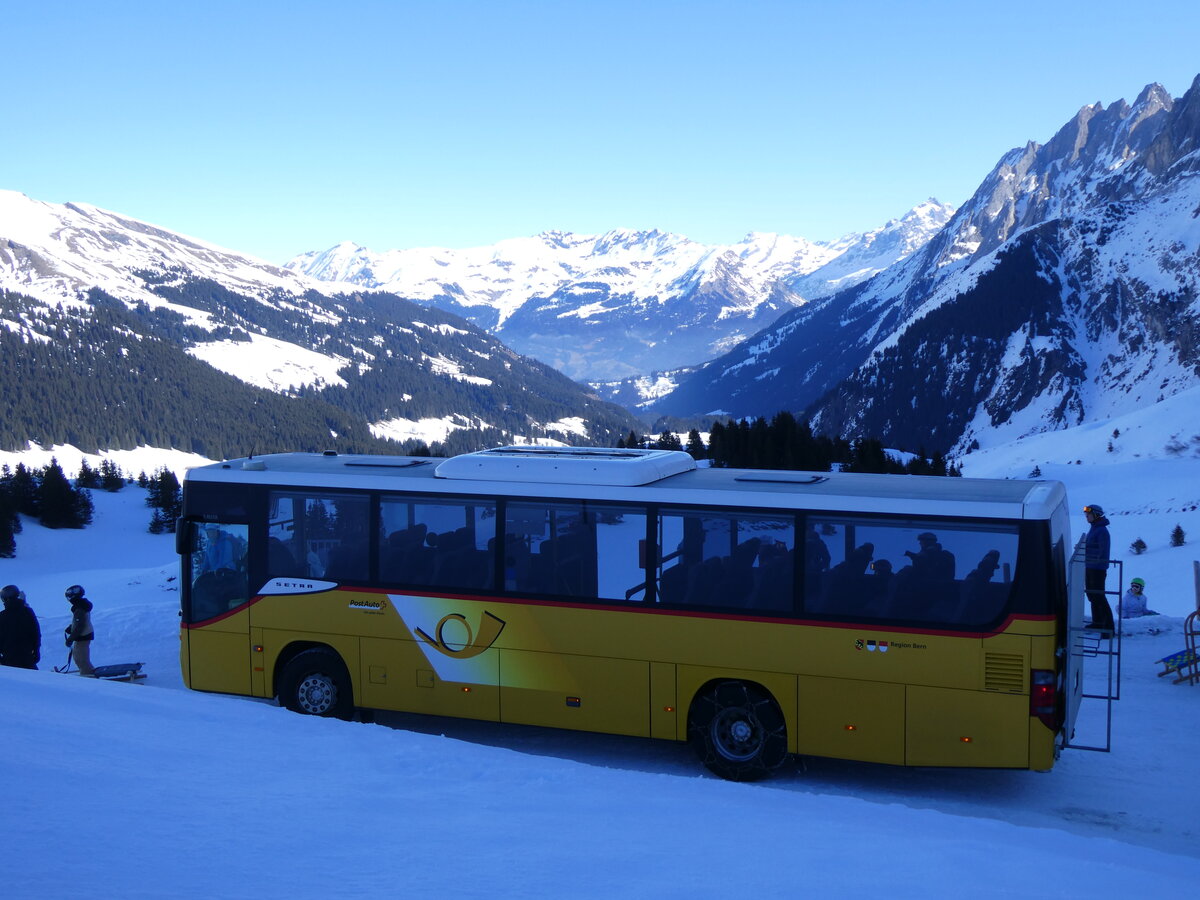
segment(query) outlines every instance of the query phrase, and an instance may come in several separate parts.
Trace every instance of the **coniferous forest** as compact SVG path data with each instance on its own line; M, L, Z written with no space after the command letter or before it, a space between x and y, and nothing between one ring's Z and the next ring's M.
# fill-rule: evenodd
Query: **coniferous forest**
M960 470L938 453L929 458L922 447L907 463L887 452L879 438L850 439L814 434L808 422L785 411L777 414L768 422L764 417L725 422L712 422L708 443L704 442L698 430L692 429L685 444L670 430L665 431L655 440L633 433L617 442L619 447L653 447L661 449L684 450L697 459L707 459L713 467L818 471L829 471L836 466L840 471L867 473L961 476Z
M71 444L86 452L149 446L178 449L216 458L288 450L356 452L410 452L428 449L414 441L404 446L373 436L368 423L395 418L440 418L452 411L476 426L456 430L436 452L454 453L524 437L564 436L543 426L564 418L584 417L593 441L607 444L637 422L631 415L546 366L515 354L481 331L450 314L378 294L333 298L313 293L287 302L306 307L288 316L276 305L243 297L206 280L188 279L157 287L166 301L208 315L216 330L200 328L175 309L119 302L98 290L90 291L89 303L53 306L8 291L0 294L0 355L0 449L23 450L31 440L43 446ZM346 385L299 387L285 393L254 387L191 356L186 348L215 340L246 341L250 353L250 334L266 335L351 361L339 372ZM463 358L471 359L470 379L438 376L432 360Z

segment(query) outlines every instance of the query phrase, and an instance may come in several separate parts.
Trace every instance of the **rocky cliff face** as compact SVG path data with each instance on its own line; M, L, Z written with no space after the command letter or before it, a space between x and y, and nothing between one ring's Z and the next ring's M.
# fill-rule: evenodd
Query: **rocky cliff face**
M1200 381L1200 357L1196 340L1200 311L1200 77L1178 101L1157 85L1148 86L1134 102L1085 107L1045 145L1031 144L1007 153L941 233L911 257L858 286L797 310L687 379L653 410L684 415L721 409L737 415L768 414L782 407L808 411L816 426L842 433L871 433L899 446L948 451L1092 421L1169 396Z

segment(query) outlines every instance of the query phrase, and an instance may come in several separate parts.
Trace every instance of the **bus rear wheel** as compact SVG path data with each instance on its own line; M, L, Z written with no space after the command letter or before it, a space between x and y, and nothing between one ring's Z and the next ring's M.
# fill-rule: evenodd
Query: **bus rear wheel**
M751 781L767 777L782 764L787 756L786 722L778 706L770 695L756 686L737 681L720 682L697 697L689 715L689 738L702 762L708 769L721 777L735 781Z
M304 651L296 656L285 666L280 681L280 699L283 705L294 712L310 715L349 719L352 710L350 682L343 663L339 656L331 651L318 648Z

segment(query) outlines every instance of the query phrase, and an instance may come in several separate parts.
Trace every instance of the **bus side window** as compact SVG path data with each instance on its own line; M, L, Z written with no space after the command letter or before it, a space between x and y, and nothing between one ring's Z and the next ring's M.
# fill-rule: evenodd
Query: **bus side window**
M496 526L496 505L492 500L409 496L401 497L383 496L380 505L382 525L386 535L380 543L380 575L385 581L452 590L491 589L494 583L493 566Z
M766 613L792 612L794 606L795 530L792 518L714 510L710 512L662 513L659 529L664 549L659 567L658 588L661 602L701 608L731 608Z
M310 564L322 566L324 579L339 581L365 581L369 578L368 567L369 533L368 522L369 501L364 497L348 496L310 500L310 507L321 510L325 521L324 540L314 537L310 542L310 556L316 556L318 561Z
M270 499L271 516L268 525L266 564L268 577L299 577L364 582L369 578L368 565L369 534L368 525L369 500L362 495L314 493L273 492Z
M981 525L927 521L854 518L824 520L814 517L807 522L805 564L805 608L813 614L890 621L934 623L954 627L978 626L995 620L1008 603L1018 544L1017 527L1001 523ZM823 568L827 553L830 565Z
M514 502L507 503L505 564L507 586L511 569L512 590L593 599L598 595L598 563L595 515L581 502Z
M643 601L646 595L646 575L644 567L644 543L646 535L647 515L645 509L634 507L603 507L594 505L589 507L595 523L595 543L597 559L597 597L602 600Z

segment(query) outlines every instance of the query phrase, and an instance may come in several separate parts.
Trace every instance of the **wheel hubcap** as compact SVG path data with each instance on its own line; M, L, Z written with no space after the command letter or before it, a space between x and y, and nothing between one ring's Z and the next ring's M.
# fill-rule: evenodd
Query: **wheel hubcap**
M337 689L331 678L325 674L315 673L305 677L300 684L297 692L299 705L306 713L314 715L324 715L335 705L337 697Z
M761 743L761 735L755 721L748 716L744 709L727 709L721 711L712 721L712 731L713 745L725 758L736 761L750 760L758 753Z

